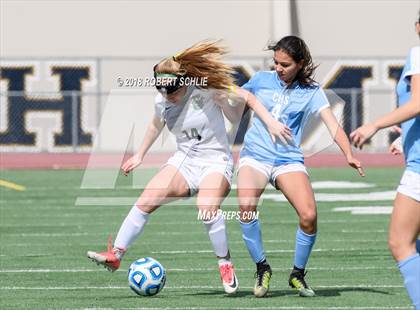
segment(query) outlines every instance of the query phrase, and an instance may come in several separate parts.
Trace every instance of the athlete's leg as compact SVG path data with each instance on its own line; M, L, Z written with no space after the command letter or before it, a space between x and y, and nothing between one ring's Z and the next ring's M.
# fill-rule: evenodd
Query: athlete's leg
M197 197L197 206L215 253L219 260L219 268L221 277L225 292L229 294L235 293L238 288L238 281L235 274L233 266L230 260L230 255L228 245L226 227L224 218L221 213L218 212L221 204L230 191L230 183L222 173L216 172L212 172L205 176L200 182Z
M401 193L397 193L391 218L388 243L393 256L396 261L401 272L404 278L404 282L411 300L416 309L420 309L420 258L419 254L416 250L416 244L417 238L420 232L420 202L417 201Z
M227 258L229 257L226 233L224 219L218 211L222 202L230 191L230 185L225 176L217 172L207 174L199 184L199 188L197 196L197 207L209 235L210 240L212 243L215 253L218 258Z
M299 226L296 233L296 238L294 264L293 270L289 280L289 284L298 290L300 295L305 297L314 296L314 292L306 283L304 279L304 270L308 261L311 251L316 239L317 219L316 205L312 188L306 173L302 172L291 172L277 176L276 181L276 185L283 193L295 209L299 217Z
M141 233L147 221L149 215L161 205L177 199L180 197L187 197L189 194L189 187L183 175L179 172L177 168L171 165L166 165L151 179L121 226L116 238L114 246L120 249L126 250Z
M264 260L265 258L261 236L261 232L259 222L257 218L249 215L257 214L256 213L258 202L260 197L264 191L268 181L267 177L260 171L250 166L246 165L241 167L238 172L237 185L237 191L241 216L241 226L244 240L250 254L255 263L258 263Z
M271 269L266 260L264 252L259 221L256 216L256 212L259 199L265 188L268 182L268 177L260 171L248 165L240 167L238 174L238 189L237 189L241 215L241 219L240 223L242 232L242 236L250 255L257 266L256 279L254 290L255 296L262 297L266 295L269 289L269 284L272 274Z
M119 230L113 247L109 243L107 252L98 253L91 251L88 252L88 257L111 270L114 271L119 268L120 262L124 254L128 248L142 232L148 220L149 214L155 210L161 205L181 197L185 197L189 195L189 188L185 179L175 166L167 165L162 170L157 173L147 185L140 197L132 208L123 222Z

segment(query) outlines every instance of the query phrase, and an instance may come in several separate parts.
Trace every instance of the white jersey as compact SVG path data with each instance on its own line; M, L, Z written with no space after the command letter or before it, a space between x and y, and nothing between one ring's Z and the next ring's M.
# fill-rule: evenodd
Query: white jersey
M175 135L177 144L177 149L190 157L211 157L217 154L224 153L230 157L230 150L223 114L221 108L214 102L214 91L192 87L188 87L182 102L178 104L173 104L168 101L159 93L156 97L155 112L157 117L164 121L171 133Z

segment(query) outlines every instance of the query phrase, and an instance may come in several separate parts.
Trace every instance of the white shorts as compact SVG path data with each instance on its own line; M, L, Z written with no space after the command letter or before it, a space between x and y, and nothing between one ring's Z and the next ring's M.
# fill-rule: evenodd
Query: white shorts
M411 198L412 198L417 201L420 202L420 174L417 173L406 169L400 181L400 184L397 189L398 192Z
M296 163L286 164L278 166L274 166L269 164L260 162L250 157L244 157L239 160L238 172L242 166L249 166L261 172L274 187L277 188L275 181L278 176L282 174L293 172L302 172L308 175L306 168L302 163Z
M213 157L206 158L189 156L182 152L178 151L170 158L164 166L169 165L175 166L185 179L189 187L191 196L195 195L198 192L200 184L205 177L211 173L219 173L223 175L231 187L233 172L233 160L231 155L222 153Z

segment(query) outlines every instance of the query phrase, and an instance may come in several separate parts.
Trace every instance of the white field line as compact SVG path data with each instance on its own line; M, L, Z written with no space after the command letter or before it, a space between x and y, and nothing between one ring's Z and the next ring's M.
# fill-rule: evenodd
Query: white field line
M49 237L47 238L54 237L66 237L77 236L75 237L82 236L104 236L104 234L102 233L13 233L7 234L9 233L3 233L2 236L15 237ZM190 232L157 232L153 234L160 235L175 235L186 234L190 234Z
M127 289L128 286L74 286L70 287L62 286L39 287L31 286L27 287L23 286L0 286L0 290L83 290L92 289L96 290L111 289ZM319 285L315 287L319 289L322 288L328 289L333 288L397 288L403 288L403 285L378 285L360 284L354 285L348 284L343 285ZM165 287L165 290L171 290L194 289L220 289L220 286L196 286L192 285L190 286L171 286ZM242 286L241 288L246 289L253 289L253 287Z
M91 197L86 196L84 197L78 197L75 202L76 206L113 206L117 205L122 206L131 206L135 203L139 196L127 197L115 197L111 196L107 197ZM184 199L179 199L175 201L166 204L166 206L196 206L196 197L188 197ZM223 202L223 206L237 206L238 202L237 197L226 197ZM260 199L257 205L262 205L264 199Z
M351 212L351 214L391 214L394 207L390 206L352 206L350 207L341 207L333 208L333 210L331 211L338 212Z
M319 248L317 248L312 250L312 252L358 252L375 251L386 250L385 248L383 249L361 248L334 248L330 249L324 248L325 249ZM213 251L211 250L181 250L167 251L163 250L165 251L151 251L152 254L194 254L213 253ZM293 249L279 249L277 250L267 250L264 252L269 253L293 253L296 251ZM247 251L243 251L239 250L234 252L238 254L248 253Z
M376 230L348 230L344 229L340 231L342 232L340 233L361 233L365 234L374 233L387 233L387 230L382 229Z
M394 200L396 195L396 191L384 191L382 192L358 193L315 193L315 200L318 202L331 202L354 201L390 201ZM288 200L282 194L278 193L274 194L263 194L261 199L267 199L279 202L285 202Z
M377 186L376 184L372 183L359 182L339 181L316 181L311 184L313 189L353 189L368 188L372 188Z
M375 239L359 240L355 239L349 240L344 239L330 240L326 239L321 241L318 241L318 243L341 243L345 242L346 243L384 243L388 241L384 239ZM3 244L2 246L3 248L10 247L32 247L41 246L46 247L45 243L36 243L30 242L32 243L23 243ZM289 240L264 240L264 243L277 244L295 244L294 238ZM208 244L210 240L203 240L201 241L185 241L181 243L184 245L186 244L191 245L199 245ZM50 246L62 246L66 247L69 245L74 244L70 242L65 243L61 242L53 242L49 241L48 244ZM91 243L78 243L76 244L82 247L89 247L94 246L97 244L93 242ZM173 245L173 241L164 240L159 242L160 245L165 245L169 244ZM244 241L240 240L235 241L229 241L229 244L244 244Z
M276 306L274 307L229 307L229 309L234 310L276 310L274 309L283 310L304 310L308 309L321 310L373 310L408 309L412 309L411 307L407 306L372 307L354 307L350 306L336 307L324 307L313 306L309 307L301 306ZM135 308L115 308L115 310L218 310L222 310L227 308L225 307L169 307L159 308L137 307ZM68 310L114 310L114 308L82 308L80 309L65 309Z
M75 268L71 269L6 269L0 270L0 273L64 273L88 273L101 271L100 268L89 269L81 268ZM346 271L369 270L396 270L396 267L365 266L355 266L353 267L315 267L307 268L311 271ZM217 268L169 268L165 270L168 272L214 272L218 270ZM235 268L236 271L246 272L247 271L256 271L251 268ZM272 270L277 271L290 271L290 268L272 268ZM126 273L126 270L121 269L116 272Z
M274 309L283 310L304 310L308 309L321 310L378 310L405 309L413 309L408 305L406 306L369 306L365 307L353 306L312 306L308 307L302 306L278 306L270 307L272 306L258 307L229 307L229 309L234 310L276 310ZM227 307L163 307L161 308L151 307L121 308L119 307L114 309L116 310L177 310L223 310ZM64 310L115 310L112 308L80 308L74 309L70 308Z
M313 189L351 189L370 188L375 187L378 185L371 183L360 182L338 181L317 181L311 183ZM237 189L237 184L232 184L231 190Z
M6 228L19 227L55 227L78 227L82 225L79 225L71 223L56 223L52 224L42 223L37 224L23 223L15 224L0 225L0 227ZM345 223L382 223L384 220L360 219L344 219L340 220L334 219L332 220L318 220L318 223ZM170 222L160 221L162 222L154 221L150 222L148 225L160 226L177 225L202 225L202 220L195 220L197 221ZM297 224L298 220L296 219L294 220L265 221L266 224L272 223L279 224ZM95 223L95 227L108 226L110 225L107 223ZM189 234L192 232L184 232ZM234 218L233 221L237 221Z
M378 186L373 183L358 182L340 181L326 180L328 181L320 181L312 182L312 188L317 189L345 189L370 188ZM46 186L32 186L28 189L37 190L81 190L85 191L87 189L83 189L79 186L56 186L52 187ZM119 186L115 187L115 190L124 189L129 189L129 190L142 188L136 184L128 186ZM237 183L233 183L231 189L237 189ZM96 188L92 190L97 190Z
M315 200L319 202L354 201L391 201L395 199L396 191L387 191L364 193L315 193ZM105 206L122 205L126 206L131 205L136 201L138 197L78 197L76 200L75 205L80 206L94 206L101 205ZM268 193L262 195L257 205L261 205L265 199L281 202L287 202L287 199L280 193ZM180 200L173 202L167 205L196 205L196 198L189 198L189 199ZM238 202L236 197L227 197L222 204L226 206L232 205L237 206Z
M8 234L6 233L2 235L6 235L10 237L69 237L73 236L77 237L82 236L91 236L95 235L97 236L102 235L104 234L96 233L12 233Z
M386 251L385 247L377 249L373 248L331 248L333 249L323 248L313 249L312 252L357 252L361 253L375 251ZM213 250L177 250L171 251L163 250L161 251L152 251L149 253L158 255L163 254L177 255L180 254L214 254ZM66 256L58 256L54 254L42 253L28 253L30 254L16 255L11 255L6 257L39 257L54 256L55 258L62 257L68 257ZM266 250L265 253L293 253L296 251L293 249L279 249L275 250ZM248 254L248 251L244 250L238 250L234 252L237 254Z
M312 306L308 307L302 306L277 306L273 307L229 307L229 309L234 310L276 310L274 309L282 310L307 310L305 309L313 310L359 310L380 310L403 309L413 309L409 306L396 306L374 307L355 307L351 306L333 307L326 307ZM221 310L228 309L225 307L175 307L151 308L147 307L133 308L116 308L76 308L78 309L69 308L64 310Z

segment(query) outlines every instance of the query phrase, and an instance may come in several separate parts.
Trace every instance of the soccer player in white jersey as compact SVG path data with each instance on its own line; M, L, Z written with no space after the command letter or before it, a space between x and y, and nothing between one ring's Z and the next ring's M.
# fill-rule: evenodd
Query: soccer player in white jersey
M304 158L300 147L302 132L306 123L313 117L319 115L343 153L349 165L358 170L360 176L364 175L360 162L353 156L349 140L331 110L325 93L312 78L315 69L308 48L303 40L294 36L287 36L268 48L274 52L274 71L258 72L242 87L255 95L273 115L278 120L290 128L292 132L292 139L286 144L280 141L272 143L267 133L263 130L264 126L258 116L254 116L252 127L247 131L240 156L238 176L238 194L241 214L256 211L258 201L269 181L284 194L299 216L299 223L296 234L294 266L289 278L289 285L297 290L300 296L307 297L316 295L305 281L305 268L316 238L317 226L317 211L313 192L304 163ZM253 260L257 266L254 294L258 297L265 296L268 292L272 271L264 253L259 220L241 216L241 227L244 241Z
M196 44L173 57L165 58L154 67L154 73L157 80L162 82L155 85L160 93L156 97L154 117L147 130L139 151L122 165L122 170L126 175L142 163L144 157L165 126L176 136L177 151L150 181L120 227L113 247L110 239L107 252L99 253L88 251L88 257L112 271L119 268L121 259L128 248L141 233L148 220L150 214L163 204L176 199L197 194L197 206L201 214L204 215L203 222L218 260L220 273L225 293L235 293L238 288L238 283L230 257L224 218L217 211L230 190L233 167L233 163L224 122L223 112L228 116L237 111L218 92L229 89L233 83L231 67L221 62L220 57L227 52L217 41L213 42L204 41ZM265 121L268 131L274 136L280 137L287 133L287 128L272 117L262 104L258 102L254 96L243 91L241 95L251 109ZM181 82L187 78L205 78L208 84L199 88L193 86L186 86Z
M410 51L397 86L398 108L392 112L385 115L371 123L365 124L350 134L354 144L360 148L379 130L401 123L403 148L406 164L406 168L400 182L394 204L390 223L388 245L404 279L404 283L415 309L420 310L420 258L419 254L420 242L417 238L420 232L420 46L415 46ZM420 16L415 26L417 33L420 37Z

